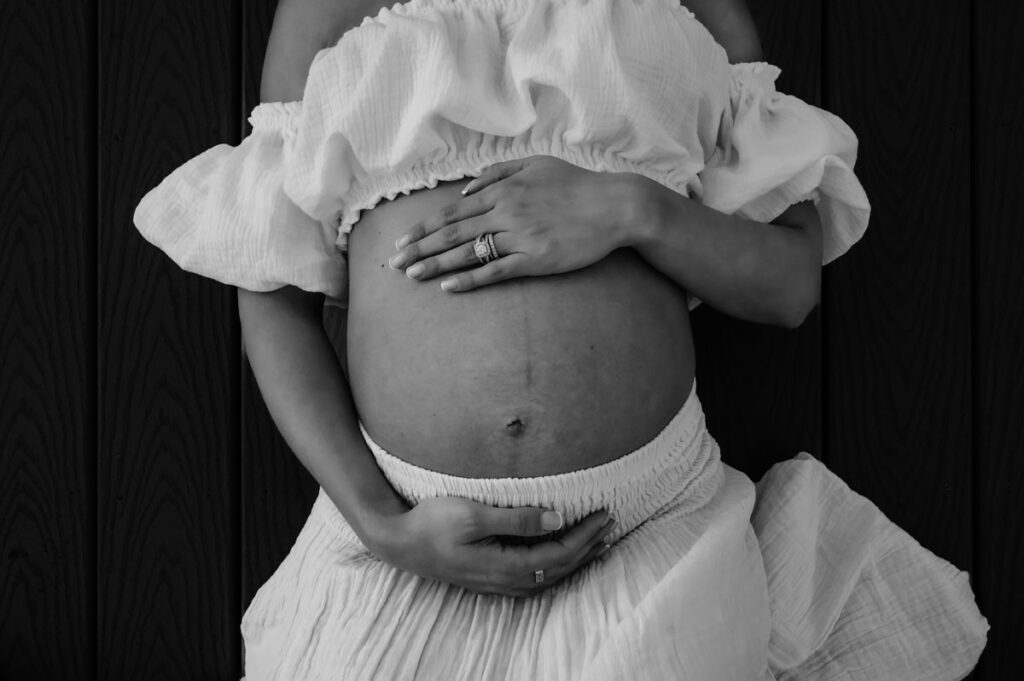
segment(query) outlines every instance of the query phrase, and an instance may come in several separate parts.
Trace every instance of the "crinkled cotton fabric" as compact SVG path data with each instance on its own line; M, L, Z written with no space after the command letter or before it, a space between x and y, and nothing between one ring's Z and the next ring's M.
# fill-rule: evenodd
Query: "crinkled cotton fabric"
M288 285L322 293L343 305L347 295L346 244L360 213L384 199L479 174L490 164L535 155L550 155L595 172L634 172L723 212L769 223L796 201L813 200L823 225L823 264L839 256L863 235L871 207L854 171L858 140L839 117L774 89L780 69L764 61L729 65L725 51L692 13L674 0L414 0L379 10L314 57L301 101L261 103L251 112L252 133L235 146L221 143L176 168L140 201L133 217L138 230L184 269L248 290L265 291Z
M372 556L322 489L291 552L250 602L241 626L245 647L245 681L289 680L604 681L950 681L964 677L975 665L986 642L988 624L977 609L966 573L928 551L806 452L773 467L758 484L721 461L719 446L708 432L695 384L681 409L652 441L624 457L592 468L545 477L488 479L456 477L417 467L384 451L363 427L362 434L391 485L412 504L434 496L459 496L498 506L540 506L560 511L570 524L603 507L617 518L608 554L531 599L477 594L402 571Z
M976 607L967 574L926 550L807 453L777 465L756 485L720 460L718 445L706 430L695 386L682 409L652 442L616 461L560 476L492 480L457 478L415 467L384 452L364 429L363 435L390 483L411 502L452 493L500 506L538 505L561 510L569 524L602 507L620 519L609 554L531 600L480 595L397 570L369 553L322 490L293 549L248 606L242 621L248 681L333 679L719 681L761 679L812 681L952 681L969 673L984 646L989 625ZM477 176L491 163L549 154L594 172L634 172L725 213L768 223L796 201L813 200L823 227L823 264L841 255L865 233L871 207L854 173L858 138L840 118L775 89L779 68L764 62L729 65L725 51L687 9L674 0L414 0L379 10L314 57L301 101L262 103L251 112L252 133L238 144L213 146L173 171L138 204L134 221L140 232L184 269L256 292L292 285L343 302L347 293L346 241L364 209L439 182Z

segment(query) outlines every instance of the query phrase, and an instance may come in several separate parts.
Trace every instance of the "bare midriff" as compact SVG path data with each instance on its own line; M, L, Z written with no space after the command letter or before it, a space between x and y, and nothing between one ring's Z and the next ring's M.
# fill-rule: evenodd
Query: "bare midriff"
M350 384L360 419L370 436L392 455L424 468L464 477L535 477L588 468L619 458L647 443L665 427L687 398L694 376L695 359L685 291L650 266L632 249L619 249L592 266L563 275L517 278L459 294L441 290L441 277L416 282L388 265L396 240L422 218L437 214L445 204L459 199L466 179L382 201L372 210L364 211L349 237L349 299L347 357Z

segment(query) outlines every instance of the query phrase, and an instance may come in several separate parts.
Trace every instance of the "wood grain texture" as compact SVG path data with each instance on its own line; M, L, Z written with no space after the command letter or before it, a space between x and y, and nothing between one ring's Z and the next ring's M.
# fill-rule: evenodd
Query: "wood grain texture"
M95 564L94 470L96 450L94 421L95 361L94 257L96 234L93 167L95 163L95 19L92 8L82 3L64 5L20 1L0 3L0 279L0 487L0 679L94 678Z
M821 459L821 310L815 310L799 329L790 330L737 320L701 304L692 316L697 356L697 390L707 415L708 428L721 446L723 459L756 480L774 463L807 451ZM761 38L764 60L778 65L782 72L776 84L779 90L798 97L811 104L819 103L820 63L820 0L796 0L784 3L750 0L749 4Z
M136 232L131 218L141 196L182 163L218 143L238 141L239 78L236 4L230 1L164 0L150 3L103 2L100 9L99 102L99 313L98 618L98 676L103 679L166 679L237 678L238 669L238 321L230 288L183 271Z
M1024 494L1024 349L1024 233L1019 200L1024 183L1024 125L1019 114L1024 103L1024 89L1013 83L1024 67L1021 32L1024 27L1024 7L1019 3L974 3L972 140L973 144L973 315L974 325L973 348L975 419L976 566L972 576L979 595L979 607L991 624L988 645L979 664L978 675L988 681L1014 678L1020 675L1021 614L1024 610L1024 589L1019 580L1024 571Z
M243 349L240 359L241 383L241 534L240 617L259 588L273 573L288 553L309 513L319 487L283 439L267 409ZM259 103L259 91L263 62L276 4L275 0L248 0L244 3L242 48L245 116ZM249 134L247 125L243 134Z
M824 105L850 125L861 141L855 170L872 204L871 222L863 239L826 270L824 315L825 351L825 439L829 466L853 488L873 501L884 513L927 548L966 571L971 569L971 468L970 261L968 5L961 2L855 2L832 0L825 3Z
M180 164L215 144L239 142L254 104L276 0L70 3L0 2L0 308L5 314L0 329L0 679L237 679L241 672L239 618L253 595L286 555L309 511L317 485L286 446L270 419L241 348L234 289L182 271L134 231L131 214L142 195ZM1024 138L1018 114L1024 92L1013 84L1021 62L1022 6L957 3L749 0L768 60L782 68L778 89L839 114L862 139L857 171L874 206L865 240L825 270L822 307L796 332L739 322L702 307L694 315L701 400L726 459L757 479L767 466L805 449L823 461L927 547L970 573L981 610L993 627L975 681L1015 679L1022 608L1024 444L1024 234L1016 211ZM343 352L343 315L328 309L323 319L338 351Z

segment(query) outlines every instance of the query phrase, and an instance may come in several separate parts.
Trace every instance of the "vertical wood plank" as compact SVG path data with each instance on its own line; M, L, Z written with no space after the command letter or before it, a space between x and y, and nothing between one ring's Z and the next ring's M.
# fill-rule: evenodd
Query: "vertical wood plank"
M855 169L872 203L871 222L863 239L826 271L824 317L826 361L825 439L831 468L924 546L964 570L971 569L971 439L969 139L969 4L949 0L900 2L832 0L825 3L824 106L847 122L861 140Z
M757 481L773 463L792 457L801 451L808 451L821 460L821 311L816 309L798 329L790 330L736 320L701 304L692 317L697 357L697 390L706 411L709 429L721 446L723 459ZM762 43L764 60L777 65L782 71L776 84L779 90L798 97L811 104L819 105L820 61L820 0L794 0L784 3L748 0Z
M242 459L241 464L242 562L240 608L243 613L258 589L273 573L294 543L315 499L318 488L317 484L285 442L269 414L243 349L241 356ZM246 116L259 102L259 89L266 47L274 16L276 0L246 0L243 5L244 110ZM247 125L243 134L250 132Z
M1024 6L1020 3L974 3L972 136L973 144L974 335L973 340L975 414L976 508L975 573L981 610L990 622L989 640L978 667L978 676L988 680L1010 679L1020 675L1020 613L1024 611L1024 589L1019 582L1024 570L1024 495L1024 344L1024 266L1024 231L1021 227L1020 192L1024 184L1024 125L1019 114L1024 103L1024 89L1014 83L1024 64L1021 30L1024 26Z
M95 477L95 276L96 218L94 193L96 40L94 9L88 4L20 1L0 3L0 284L0 485L0 677L12 679L95 678Z
M182 271L136 232L131 219L140 197L183 162L220 142L238 142L239 77L236 3L232 1L162 0L143 3L102 2L100 10L99 99L99 302L98 639L100 679L157 679L238 678L238 607L238 322L230 288Z

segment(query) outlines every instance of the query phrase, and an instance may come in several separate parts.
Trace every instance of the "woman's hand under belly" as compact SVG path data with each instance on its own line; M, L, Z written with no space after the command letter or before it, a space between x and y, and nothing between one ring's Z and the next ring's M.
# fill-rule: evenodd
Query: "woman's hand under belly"
M670 421L688 395L694 374L694 354L684 291L650 267L632 250L620 249L588 268L556 276L520 278L462 293L442 292L439 279L417 282L386 265L395 252L394 241L415 222L456 198L465 181L443 182L364 211L349 238L349 304L347 349L350 384L360 418L372 438L393 455L425 468L468 477L533 477L587 468L618 458L648 442Z

